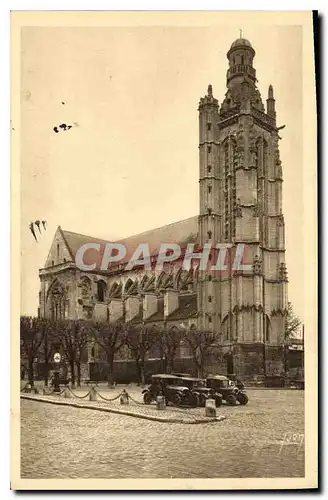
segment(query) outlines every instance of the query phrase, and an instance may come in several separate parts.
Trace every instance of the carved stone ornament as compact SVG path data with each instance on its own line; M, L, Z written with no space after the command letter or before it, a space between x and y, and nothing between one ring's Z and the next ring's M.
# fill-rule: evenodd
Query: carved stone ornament
M280 280L284 281L288 281L288 277L287 268L285 262L281 262L280 266L279 267L279 276Z
M255 217L260 217L262 215L262 211L259 205L258 204L254 206L253 215Z
M280 227L284 226L284 217L281 213L278 217L278 226Z
M259 275L262 273L262 262L259 256L257 255L255 255L253 262L253 273Z
M242 217L242 207L240 203L240 199L238 198L237 202L234 209L235 215L235 217L240 218Z

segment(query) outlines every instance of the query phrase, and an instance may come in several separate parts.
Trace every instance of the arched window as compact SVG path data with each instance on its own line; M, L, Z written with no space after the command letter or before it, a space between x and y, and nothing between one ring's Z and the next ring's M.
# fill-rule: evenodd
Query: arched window
M224 224L225 222L224 231L225 240L228 241L229 237L229 145L227 140L224 145Z
M106 284L104 281L101 280L97 282L97 297L99 302L104 302L105 299L106 287L107 289Z

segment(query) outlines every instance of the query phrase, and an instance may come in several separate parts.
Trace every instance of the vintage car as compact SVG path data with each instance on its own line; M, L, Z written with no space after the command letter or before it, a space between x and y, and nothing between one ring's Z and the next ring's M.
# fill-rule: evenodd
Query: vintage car
M170 403L176 406L184 405L196 407L200 403L196 393L193 392L180 378L170 374L156 374L151 376L151 383L149 387L142 391L144 404L149 404L157 399L157 396L163 395L167 404Z
M205 406L207 399L214 399L217 407L221 406L222 400L222 395L211 388L208 388L204 379L189 376L185 376L181 374L179 377L181 380L183 385L185 385L197 396L198 400L198 406Z
M223 399L227 404L232 405L236 405L237 402L242 405L246 405L248 402L248 397L245 391L238 388L232 380L229 380L229 378L223 375L209 375L206 380L207 387L212 389L221 394Z

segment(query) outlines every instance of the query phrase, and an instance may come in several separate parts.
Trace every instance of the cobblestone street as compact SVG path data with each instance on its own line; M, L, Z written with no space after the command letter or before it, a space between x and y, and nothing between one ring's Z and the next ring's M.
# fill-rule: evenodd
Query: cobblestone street
M100 412L93 410L68 407L21 399L21 473L23 478L194 478L275 477L302 477L304 473L304 444L299 445L300 441L282 446L285 435L304 435L304 392L295 390L248 390L250 401L246 407L233 407L223 406L218 409L218 415L225 415L227 419L221 422L192 425L154 422L133 417ZM203 414L205 409L193 410Z

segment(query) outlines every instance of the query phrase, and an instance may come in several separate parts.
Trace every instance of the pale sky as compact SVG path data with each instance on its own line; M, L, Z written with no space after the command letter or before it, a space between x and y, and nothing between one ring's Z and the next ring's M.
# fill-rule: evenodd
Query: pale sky
M43 267L57 227L110 240L127 236L198 214L198 99L205 94L208 83L212 83L214 95L221 104L226 90L227 52L242 28L244 37L250 41L256 52L254 61L263 101L267 98L268 84L273 85L276 100L277 124L287 126L281 133L280 150L284 176L283 205L286 227L286 256L289 278L289 300L293 303L296 313L302 318L305 304L303 298L304 266L303 243L302 84L302 28L297 26L265 26L247 24L247 27L230 25L195 27L25 27L21 33L21 94L22 276L21 313L33 315L37 314L39 285L38 270ZM46 218L49 227L36 244L29 230L29 222ZM79 124L69 131L55 134L52 128L62 122Z

